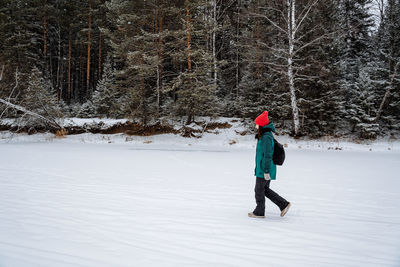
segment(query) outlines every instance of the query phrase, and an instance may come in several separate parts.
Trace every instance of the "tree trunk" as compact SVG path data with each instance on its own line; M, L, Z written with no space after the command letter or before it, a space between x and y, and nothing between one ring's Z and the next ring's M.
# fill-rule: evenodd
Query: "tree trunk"
M47 54L47 25L46 8L46 0L44 0L44 8L43 25L43 36L44 40L43 49L43 54L45 58Z
M160 103L160 93L162 86L162 70L163 50L162 36L163 26L163 19L160 15L159 20L159 25L158 29L159 33L158 44L158 56L157 75L157 113L159 113Z
M292 109L294 126L294 134L297 135L299 131L300 125L299 117L299 113L297 105L297 101L295 91L293 67L294 46L295 34L296 25L295 22L295 0L287 0L288 6L288 41L289 39L288 46L289 50L288 57L288 77Z
M87 94L89 94L90 88L90 68L91 54L90 56L91 48L91 35L92 17L91 11L92 7L92 0L89 0L89 11L88 30L88 37L87 56L87 69L86 82L86 86Z
M69 40L68 57L68 89L67 93L68 93L67 99L68 103L70 103L71 95L71 63L72 45L72 27L70 23L69 28Z
M186 0L186 15L187 33L187 52L188 70L190 73L191 69L191 57L190 53L191 43L191 38L190 19L190 15L189 4L189 0ZM193 117L192 112L190 109L188 116L187 124L191 123L192 117Z
M2 81L5 68L5 64L3 64L2 67L2 69L0 73L0 81Z
M79 97L84 88L84 60L83 51L81 51L85 48L83 47L81 47L80 50L80 86L78 95Z
M394 70L394 72L391 79L390 84L388 86L382 101L379 108L376 116L375 121L376 122L378 121L381 115L383 109L384 103L385 105L386 100L389 96L390 94L390 90L391 90L394 79L397 74L397 69L399 64L400 64L399 62L395 65Z
M101 79L102 63L102 46L101 31L99 33L99 41L98 58L98 77L99 81Z
M239 38L240 20L240 16L241 0L238 0L237 15L237 19L236 38L236 88L237 92L236 98L240 97L239 96L239 44Z
M213 10L213 21L212 40L212 46L213 64L214 82L215 86L217 83L217 69L216 50L216 37L217 19L217 0L212 0Z
M187 61L189 73L191 70L191 56L190 52L191 42L191 37L190 20L190 15L189 4L189 0L187 0L186 3L186 20L187 28L186 26L187 34Z
M61 97L60 82L60 74L62 57L61 56L61 35L60 30L61 32L60 25L58 25L58 54L57 71L56 83L57 97L57 101L60 101Z
M143 50L141 49L142 54L140 56L140 66L139 71L142 94L141 97L142 116L142 122L143 126L146 126L147 122L147 113L146 104L145 85L144 76L142 72L143 72L142 68L143 62Z
M257 76L257 80L260 80L261 76L261 72L260 67L261 69L260 62L260 41L260 26L257 22L256 37L256 44L257 50L256 48L257 62L257 73L256 71Z

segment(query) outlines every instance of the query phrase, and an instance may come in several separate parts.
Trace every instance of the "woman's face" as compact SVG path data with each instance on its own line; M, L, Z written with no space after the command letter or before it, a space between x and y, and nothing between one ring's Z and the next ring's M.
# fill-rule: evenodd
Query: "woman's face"
M259 125L257 123L256 125L256 129L259 129Z

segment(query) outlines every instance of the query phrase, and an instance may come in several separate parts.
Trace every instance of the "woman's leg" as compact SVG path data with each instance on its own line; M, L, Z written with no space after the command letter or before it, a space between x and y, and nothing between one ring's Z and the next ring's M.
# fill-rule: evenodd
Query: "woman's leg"
M266 181L264 189L265 196L269 199L280 208L281 211L287 207L289 203L289 202L275 192L269 188L271 180L267 180L269 181Z
M255 197L257 206L253 212L255 215L260 216L264 216L265 212L265 199L264 190L267 181L263 178L260 178L256 177L256 183L254 191L255 191Z

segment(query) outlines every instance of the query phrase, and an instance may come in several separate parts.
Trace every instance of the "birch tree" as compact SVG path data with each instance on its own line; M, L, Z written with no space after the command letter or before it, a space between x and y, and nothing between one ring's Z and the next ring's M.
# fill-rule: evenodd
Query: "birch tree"
M316 44L323 39L329 36L329 34L322 34L310 40L304 41L309 34L315 32L318 27L318 24L305 32L301 31L310 14L316 7L320 0L308 0L297 6L297 0L286 0L286 5L282 8L276 6L270 5L266 7L266 12L251 13L251 15L265 19L271 25L284 35L286 40L285 47L276 47L263 43L261 44L276 53L277 62L265 62L272 70L285 76L287 80L290 94L290 105L291 105L294 134L298 135L300 131L300 120L297 95L296 94L296 80L300 79L316 79L316 77L304 75L300 75L300 71L304 70L308 66L304 65L296 64L301 58L301 53L307 48ZM280 14L279 19L275 19L270 15L273 12Z

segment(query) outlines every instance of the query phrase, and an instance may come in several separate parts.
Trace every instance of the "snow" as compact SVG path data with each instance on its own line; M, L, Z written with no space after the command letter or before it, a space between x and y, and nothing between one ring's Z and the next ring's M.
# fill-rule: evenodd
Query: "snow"
M231 129L219 129L219 134L205 134L202 139L185 138L172 134L147 137L131 137L123 135L98 135L88 134L69 136L64 139L56 139L50 133L30 136L0 132L0 267L71 266L327 266L400 266L400 181L399 177L400 155L399 143L385 141L368 144L353 144L349 142L296 141L283 136L277 138L288 145L285 165L278 168L278 180L272 182L272 188L292 202L293 206L286 216L281 218L277 207L267 201L266 219L247 218L247 212L254 210L254 140L252 136L240 136ZM342 150L328 149L341 146ZM237 142L230 146L234 138Z
M104 119L98 118L67 118L63 121L63 125L64 127L71 126L81 126L93 124L102 124L106 127L110 127L116 124L120 123L122 124L127 122L129 120L125 119L110 119L102 118Z
M105 128L108 128L119 123L123 124L127 122L129 120L125 119L118 119L98 118L67 118L63 119L59 119L58 123L64 127L68 127L75 126L81 127L93 125L101 125ZM0 119L0 125L3 125L16 126L21 124L20 120L18 119L2 118L4 119Z

